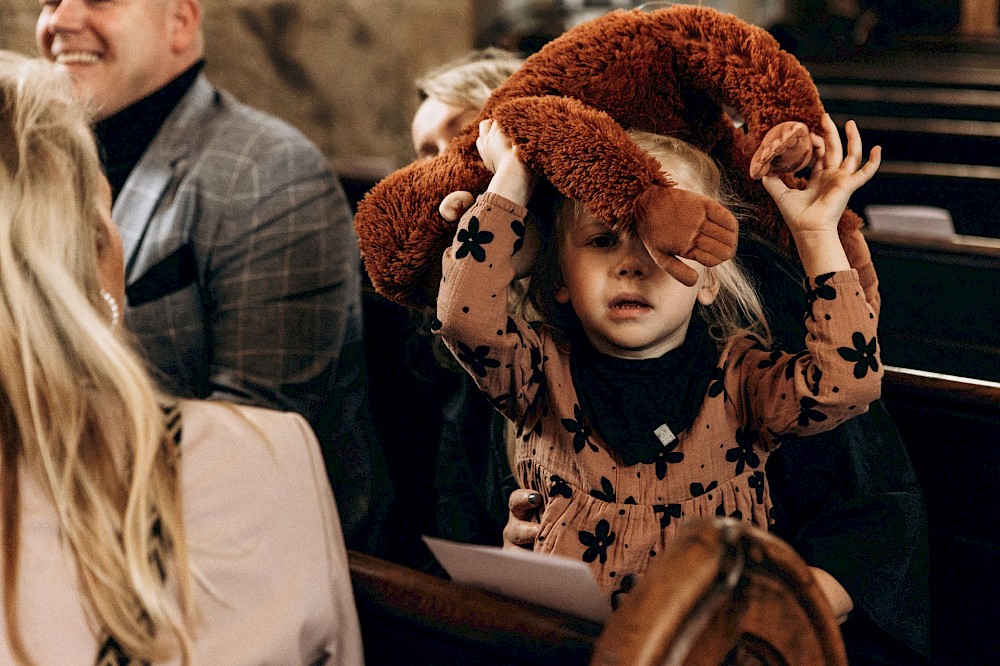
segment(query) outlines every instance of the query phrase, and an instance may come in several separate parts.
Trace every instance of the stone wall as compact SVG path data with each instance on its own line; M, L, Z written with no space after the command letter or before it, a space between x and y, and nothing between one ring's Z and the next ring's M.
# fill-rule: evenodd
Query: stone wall
M412 81L421 72L471 48L474 30L472 0L202 0L208 74L214 82L250 104L285 118L310 136L336 164L369 165L376 170L399 165L412 159L408 123L416 104ZM39 0L0 0L0 48L31 54L35 52L33 33Z

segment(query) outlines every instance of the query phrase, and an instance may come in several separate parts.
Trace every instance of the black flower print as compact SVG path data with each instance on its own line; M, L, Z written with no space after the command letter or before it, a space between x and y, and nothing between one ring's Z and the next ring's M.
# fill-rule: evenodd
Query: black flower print
M660 524L661 530L666 528L670 524L672 519L679 519L682 514L682 509L681 504L666 504L664 505L653 505L654 514L659 514Z
M791 380L793 376L798 360L808 354L808 350L804 350L797 353L789 359L787 364L785 367L785 371L784 375L786 380Z
M597 452L598 448L589 439L593 431L590 425L585 422L581 407L577 403L574 406L574 413L575 419L562 419L562 424L566 430L573 434L573 443L574 451L578 454L583 451L585 446L589 446L593 452Z
M579 538L581 543L587 547L582 556L582 560L589 563L599 559L601 564L605 564L607 560L607 549L615 542L616 534L610 530L610 525L607 520L601 519L597 524L593 534L584 530L579 531Z
M528 383L540 383L544 380L544 376L542 368L543 358L541 347L531 346L530 350L531 368L531 375L528 379Z
M520 331L516 323L512 317L508 316L507 321L505 328L505 333L509 334L513 333L517 335L522 345L524 344L524 340L523 335Z
M870 341L866 341L864 335L860 332L854 332L851 338L855 348L841 347L836 351L847 361L855 363L854 372L855 378L862 379L867 375L868 371L877 372L879 367L876 358L877 340L874 336Z
M511 224L511 228L515 235L516 239L513 245L512 256L522 249L523 246L526 228L523 222L515 219Z
M760 441L759 432L750 428L744 429L739 427L736 432L736 442L737 446L726 451L726 460L729 462L736 462L736 467L735 474L742 474L746 466L756 469L760 463L760 459L758 455L754 450L754 445Z
M568 499L572 498L572 489L570 485L558 475L552 475L550 478L551 485L550 490L550 496L553 497L561 496Z
M489 357L490 347L483 345L477 347L473 350L462 342L458 342L459 352L458 359L477 375L484 378L487 374L487 368L496 368L500 366L500 361Z
M813 305L819 300L834 300L836 297L836 289L826 283L835 273L828 273L816 277L815 282L816 286L813 290L809 288L808 281L806 288L806 296L808 309L806 317L814 321Z
M758 369L768 369L774 367L782 355L782 351L773 351L769 354L768 358L763 360L758 363Z
M822 371L819 367L814 365L804 370L804 378L807 386L813 396L818 396L820 391L820 384L822 376Z
M668 464L680 463L684 459L684 454L675 450L679 443L679 439L674 439L671 443L659 449L653 461L655 464L655 472L658 480L664 480L666 473Z
M455 259L461 259L468 255L478 262L485 262L486 256L485 250L482 246L491 242L494 237L494 233L487 231L481 231L479 228L480 222L477 217L473 216L470 220L467 229L460 229L457 234L456 238L461 244L455 254Z
M742 520L743 516L741 511L738 508L727 516L738 520ZM717 507L716 512L716 516L721 517L726 517L724 505L720 503Z
M713 480L713 481L709 483L707 487L703 486L703 483L697 482L690 484L690 492L693 497L698 497L706 494L715 489L718 485L718 481ZM711 500L711 495L708 496Z
M715 368L710 375L710 382L707 391L707 397L714 398L723 395L724 401L729 399L726 390L724 380L725 370L725 366Z
M810 421L822 422L826 420L827 416L819 410L813 408L819 403L813 398L807 396L800 399L800 413L798 419L799 426L807 427Z
M611 605L613 610L617 609L621 601L620 597L629 592L634 587L636 580L635 574L627 574L622 577L619 588L611 593Z
M616 500L616 495L615 490L610 480L602 476L601 481L602 489L593 489L588 493L596 499L610 503L614 503Z
M757 504L764 504L765 475L763 471L756 471L748 478L748 487L755 491L755 499Z

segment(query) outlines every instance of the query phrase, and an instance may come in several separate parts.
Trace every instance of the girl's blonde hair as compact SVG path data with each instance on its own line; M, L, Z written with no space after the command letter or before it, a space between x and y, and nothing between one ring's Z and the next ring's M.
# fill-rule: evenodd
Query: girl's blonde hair
M517 54L492 47L473 51L432 70L416 80L416 85L420 99L433 98L452 106L479 110L484 106L493 91L507 80L509 76L519 69L523 61Z
M9 644L18 662L31 663L18 622L19 535L21 526L21 482L28 477L40 486L55 506L62 537L72 553L83 591L96 621L135 659L154 662L180 654L186 664L190 656L189 631L194 615L177 469L176 425L167 426L162 400L139 358L114 334L105 315L98 277L98 247L108 241L99 213L98 188L102 175L86 112L74 97L69 77L44 61L0 51L0 350L0 490L4 611ZM164 567L175 580L180 602L176 605L164 582Z
M762 304L755 288L736 260L729 260L707 269L704 279L716 281L720 287L715 302L708 306L696 305L696 311L706 322L713 340L721 346L734 337L748 334L756 337L767 346L771 346L771 335ZM558 254L558 239L565 228L585 211L579 202L563 199L549 216L556 221L550 225L539 225L541 248L525 301L518 309L526 318L535 312L559 340L565 341L574 327L580 325L570 306L558 303L553 294L563 284ZM730 195L717 164L711 157L691 144L675 137L631 130L628 134L638 146L657 159L680 186L721 203L739 217L743 207Z

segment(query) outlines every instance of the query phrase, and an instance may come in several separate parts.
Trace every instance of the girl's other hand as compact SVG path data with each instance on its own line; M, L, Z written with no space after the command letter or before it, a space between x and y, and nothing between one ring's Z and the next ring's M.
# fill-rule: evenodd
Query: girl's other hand
M518 155L516 148L497 123L485 118L479 125L479 135L476 142L477 149L486 168L494 174L487 191L493 192L515 203L526 206L534 189L535 177Z
M862 147L860 135L854 121L848 121L845 128L848 141L848 151L845 158L837 127L828 114L824 114L822 121L824 137L812 136L816 157L806 188L802 190L787 187L779 177L765 176L762 180L764 187L773 198L792 233L800 259L807 274L814 276L847 269L851 267L839 238L838 225L851 194L872 178L880 165L881 149L877 146L872 149L868 161L861 167Z
M812 135L815 151L815 162L805 190L789 189L777 176L765 176L762 180L764 187L776 202L787 224L798 241L798 236L835 231L851 195L874 176L880 164L881 148L877 146L871 150L868 161L862 167L862 143L856 124L853 120L847 122L845 129L848 142L848 150L845 157L837 128L829 114L824 114L822 121L824 137Z

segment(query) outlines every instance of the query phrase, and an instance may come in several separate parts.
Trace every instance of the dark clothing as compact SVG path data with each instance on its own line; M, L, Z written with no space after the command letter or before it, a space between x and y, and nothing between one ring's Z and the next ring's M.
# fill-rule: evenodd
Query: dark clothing
M669 442L654 434L666 425L674 437L690 427L702 404L718 358L718 349L709 336L707 325L699 316L691 319L685 340L679 347L657 358L636 360L612 357L595 350L580 333L574 341L570 362L573 381L580 399L583 412L596 431L618 454L626 466L654 462Z
M204 61L200 60L186 71L159 90L94 125L94 130L100 149L101 160L112 189L113 200L117 198L127 179L143 154L149 146L165 121L193 84L204 65Z
M766 468L774 509L773 532L790 543L810 565L826 570L843 585L852 598L855 608L842 630L851 664L920 664L928 653L929 619L928 552L927 519L921 490L900 436L880 400L871 404L867 413L850 420L830 432L786 443L769 457ZM756 278L777 345L786 347L803 336L802 322L786 313L803 311L804 294L798 286L802 270L758 237L741 237L738 256L749 274Z
M506 419L497 412L471 379L463 373L462 381L444 407L442 428L437 457L435 484L438 495L436 508L435 527L439 536L460 542L501 545L503 528L508 517L508 497L519 486L511 471L506 450Z

